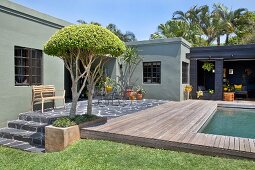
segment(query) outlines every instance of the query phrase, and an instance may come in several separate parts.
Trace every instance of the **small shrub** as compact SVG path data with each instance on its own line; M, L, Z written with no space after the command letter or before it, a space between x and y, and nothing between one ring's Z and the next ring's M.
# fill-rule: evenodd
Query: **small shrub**
M79 124L85 122L91 121L99 117L95 115L84 114L82 115L77 115L73 118L71 120L77 124Z
M53 126L58 127L62 127L63 128L72 126L76 125L76 123L70 120L72 119L65 117L62 118L59 118L55 121L53 122Z

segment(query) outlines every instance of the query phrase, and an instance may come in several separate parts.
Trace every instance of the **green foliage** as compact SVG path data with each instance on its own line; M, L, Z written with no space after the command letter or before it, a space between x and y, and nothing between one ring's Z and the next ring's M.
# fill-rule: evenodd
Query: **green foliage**
M211 11L208 5L199 6L195 6L184 12L182 11L175 11L173 14L173 18L165 23L158 26L158 32L151 34L151 39L163 38L182 37L188 41L194 46L208 46L213 44L216 39L217 41L217 45L221 45L221 36L225 35L226 37L224 45L228 45L232 40L230 40L230 35L236 34L240 34L241 32L238 33L238 27L246 28L251 26L247 22L243 22L246 19L242 18L248 10L244 8L240 8L232 11L222 4L214 4ZM246 39L250 39L242 41L248 42L252 42L253 39L255 39L254 34L247 34ZM239 39L235 39L237 44L241 43ZM251 19L247 19L250 21Z
M137 62L141 61L142 57L141 59L141 56L139 56L136 48L128 47L127 46L126 51L120 59L123 59L126 64L137 64Z
M214 90L210 89L209 88L208 93L212 95L213 93L214 95Z
M143 87L139 85L137 86L133 89L137 92L135 93L142 94L146 94L146 90L142 88Z
M56 127L60 127L63 128L73 126L76 124L74 122L69 119L71 118L65 117L62 118L58 118L58 119L54 121L52 125Z
M98 116L90 114L84 114L82 115L75 115L75 117L70 119L72 120L70 121L76 122L74 123L78 124L94 120L98 118Z
M29 170L36 169L41 170L45 169L64 170L88 169L99 170L110 170L117 169L126 170L135 169L152 170L160 169L189 170L197 169L204 170L217 170L221 169L228 170L254 169L255 165L255 162L251 160L241 159L233 159L199 155L190 153L186 153L179 151L172 151L142 147L100 140L80 140L62 152L38 154L26 152L10 148L0 146L0 170L23 169Z
M214 66L214 64L209 62L205 62L202 67L203 69L209 72L213 70Z
M79 49L83 52L87 54L101 55L105 55L109 54L113 56L118 56L125 52L126 48L124 43L116 36L112 32L107 29L97 25L91 24L81 24L77 25L71 25L63 28L55 33L48 41L44 46L44 52L49 55L56 56L61 57L59 58L65 57L69 57L70 52Z

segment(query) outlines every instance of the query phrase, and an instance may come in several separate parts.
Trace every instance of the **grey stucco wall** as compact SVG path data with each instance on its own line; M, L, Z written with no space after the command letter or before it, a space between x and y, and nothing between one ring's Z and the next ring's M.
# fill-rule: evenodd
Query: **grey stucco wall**
M144 60L137 67L133 76L131 80L134 85L141 85L147 92L144 98L162 99L178 101L183 100L182 74L182 69L181 67L182 61L189 63L189 61L186 57L186 53L188 53L190 44L181 38L175 38L171 39L166 39L154 40L142 41L127 43L127 45L137 48L139 54ZM143 83L143 62L150 62L154 62L155 61L161 61L161 84L149 84ZM116 70L117 76L119 70Z
M182 44L181 46L180 59L180 71L181 71L180 73L181 77L180 86L180 100L184 100L184 87L189 84L190 84L190 75L189 77L190 71L190 61L191 60L187 59L186 54L190 52L190 47L186 45ZM182 62L188 63L188 83L184 84L182 84Z
M29 111L31 108L31 87L27 86L23 86L21 87L15 86L14 53L14 46L18 46L39 49L43 50L43 44L48 40L51 35L57 31L59 25L52 26L35 21L31 20L32 18L29 19L31 13L42 18L41 22L43 22L47 20L51 22L58 19L37 12L7 1L0 1L0 35L1 39L0 44L0 60L1 58L0 67L0 82L1 86L0 93L0 126L4 126L8 120L16 119L18 114L21 112ZM63 63L60 59L43 54L43 84L52 84L56 86L56 89L64 89L64 67ZM59 19L59 24L66 25L70 24ZM3 7L7 7L7 11L3 11ZM24 15L26 15L27 18L24 18ZM26 14L22 12L27 12ZM39 20L41 18L36 18ZM20 10L22 13L19 13ZM15 15L19 14L20 16Z

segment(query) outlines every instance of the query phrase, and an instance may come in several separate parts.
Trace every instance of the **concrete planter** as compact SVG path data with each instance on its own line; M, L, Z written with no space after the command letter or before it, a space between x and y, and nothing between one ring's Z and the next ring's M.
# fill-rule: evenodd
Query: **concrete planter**
M94 120L82 123L78 125L80 129L82 128L86 128L86 127L98 125L103 124L107 122L107 117L100 117Z
M45 148L46 152L56 152L64 150L67 147L75 142L80 139L80 133L79 126L77 125L69 127L65 128L61 128L59 127L49 126L45 127Z

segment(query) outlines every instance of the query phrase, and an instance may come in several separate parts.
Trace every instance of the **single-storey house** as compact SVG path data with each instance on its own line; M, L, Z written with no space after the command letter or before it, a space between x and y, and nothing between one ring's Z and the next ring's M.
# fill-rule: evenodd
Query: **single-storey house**
M53 33L65 26L72 24L70 23L50 16L11 2L6 0L0 0L0 35L1 39L0 44L0 69L1 67L0 76L1 89L0 92L0 126L6 126L6 121L18 118L17 117L18 113L27 111L31 109L31 85L44 84L51 84L55 85L56 89L64 89L64 65L62 61L55 57L50 57L43 53L43 45Z
M230 84L241 87L241 92L235 92L240 95L245 94L246 97L255 98L255 44L234 46L214 47L199 47L191 48L191 44L182 38L173 38L169 39L163 39L129 42L126 45L137 49L138 53L143 59L137 67L131 80L134 85L141 85L147 92L145 98L161 99L179 101L184 100L184 87L189 84L193 85L192 97L196 98L196 92L200 90L204 92L203 99L222 100L224 87ZM71 97L70 82L69 76L62 61L56 57L50 57L43 53L43 45L53 33L65 26L72 24L70 23L50 16L11 2L6 0L0 1L0 35L1 39L0 44L0 81L1 85L0 94L0 127L5 125L7 121L17 118L18 113L27 111L31 109L31 85L51 84L55 85L56 89L65 89L67 98ZM105 67L105 73L118 81L121 72L122 66L116 59L111 59ZM202 67L205 62L213 64L213 71L205 71ZM213 94L208 93L209 90L214 90Z

